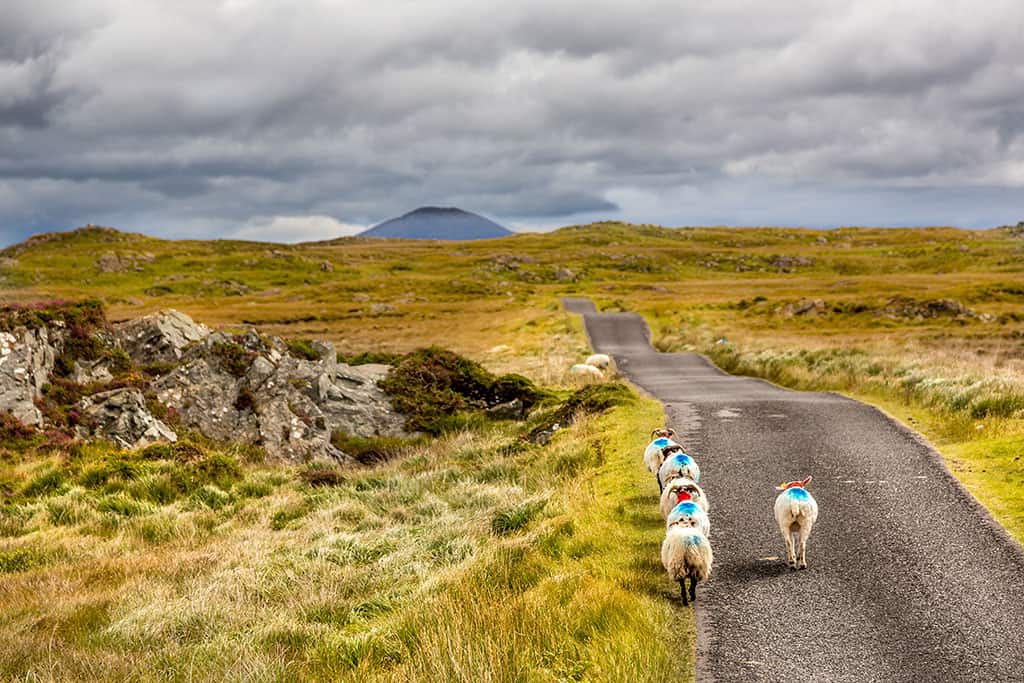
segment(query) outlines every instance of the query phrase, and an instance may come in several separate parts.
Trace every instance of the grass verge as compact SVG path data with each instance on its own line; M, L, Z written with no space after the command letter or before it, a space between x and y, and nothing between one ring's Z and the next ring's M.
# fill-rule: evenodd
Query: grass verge
M657 558L664 527L657 513L655 489L638 458L647 425L663 420L659 403L623 395L605 411L557 431L547 446L530 445L519 437L527 425L497 423L414 446L392 460L372 466L308 472L308 467L267 465L207 449L125 454L93 448L36 459L12 452L0 462L5 499L0 516L0 629L5 635L0 671L3 680L254 680L447 681L692 680L693 628L690 613L679 608ZM211 464L187 480L179 470L189 458Z

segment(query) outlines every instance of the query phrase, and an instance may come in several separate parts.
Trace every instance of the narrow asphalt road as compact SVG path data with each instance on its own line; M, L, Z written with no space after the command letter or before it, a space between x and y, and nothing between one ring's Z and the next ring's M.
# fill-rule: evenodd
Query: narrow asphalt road
M1024 551L950 475L935 452L920 437L870 406L833 394L788 391L759 380L726 375L699 354L662 354L651 348L646 324L638 314L598 314L588 300L566 299L566 309L582 314L594 350L612 355L622 375L665 404L669 420L702 469L701 484L709 496L715 564L713 578L703 587L698 606L698 681L978 681L1024 681ZM784 545L773 519L774 484L814 475L810 488L821 510L807 546L808 570L795 572L786 566ZM645 440L638 435L638 467Z

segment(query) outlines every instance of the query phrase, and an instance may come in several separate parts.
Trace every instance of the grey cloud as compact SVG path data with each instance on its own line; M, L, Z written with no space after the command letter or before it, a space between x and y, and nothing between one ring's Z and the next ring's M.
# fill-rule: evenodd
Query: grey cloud
M98 222L169 235L224 234L240 231L328 229L328 216L344 224L370 224L421 204L455 204L516 224L549 225L594 217L690 224L701 221L806 224L943 222L977 226L1019 220L1012 197L1024 182L1024 145L1021 141L1024 6L1008 0L992 0L983 12L969 2L796 0L759 6L737 0L635 3L531 0L497 5L450 0L427 3L350 2L297 8L293 3L187 0L177 3L107 0L74 3L10 0L0 32L0 228L4 242L21 238L27 231Z

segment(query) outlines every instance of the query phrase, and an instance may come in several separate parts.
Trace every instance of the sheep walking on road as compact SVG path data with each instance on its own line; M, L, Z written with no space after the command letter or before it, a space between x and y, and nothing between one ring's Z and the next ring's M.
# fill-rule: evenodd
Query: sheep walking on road
M644 462L646 467L652 474L657 475L660 468L665 458L664 449L674 446L683 448L672 439L674 432L673 430L656 430L651 434L654 438L646 448L644 454ZM665 435L665 432L671 432L672 436Z
M662 450L665 458L658 471L659 491L663 491L666 483L675 477L685 477L699 483L700 477L700 468L692 457L682 452L681 446L671 445Z
M786 544L787 558L790 567L803 569L807 568L806 555L806 542L819 513L816 501L806 489L813 477L809 476L803 480L787 482L775 487L780 492L776 499L774 506L775 517ZM799 545L799 559L795 554Z
M661 551L662 562L670 578L679 583L683 605L687 606L692 601L696 601L696 588L698 582L706 580L710 577L713 560L713 552L707 537L696 528L677 524L668 527ZM689 589L685 584L689 578Z
M666 517L666 528L676 525L698 529L705 537L709 537L710 531L710 520L706 510L694 501L689 492L685 489L679 491L675 498L676 504L671 508Z
M663 518L667 518L668 514L678 503L679 495L685 492L691 501L700 507L706 512L709 510L709 502L703 490L692 479L685 477L674 477L667 482L661 494L659 506Z

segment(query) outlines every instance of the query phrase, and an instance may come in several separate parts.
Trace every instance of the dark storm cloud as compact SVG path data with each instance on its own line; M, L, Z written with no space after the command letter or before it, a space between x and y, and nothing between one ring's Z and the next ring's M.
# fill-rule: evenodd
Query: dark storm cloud
M232 235L292 240L352 231L424 204L453 204L528 228L606 217L671 224L800 224L804 225L946 223L979 226L1020 220L1019 192L1024 182L1024 40L1024 6L1015 1L968 2L795 0L755 6L738 0L615 2L573 0L482 3L467 0L297 3L241 0L32 2L5 0L0 37L0 242L11 242L33 232L94 222L169 236Z

